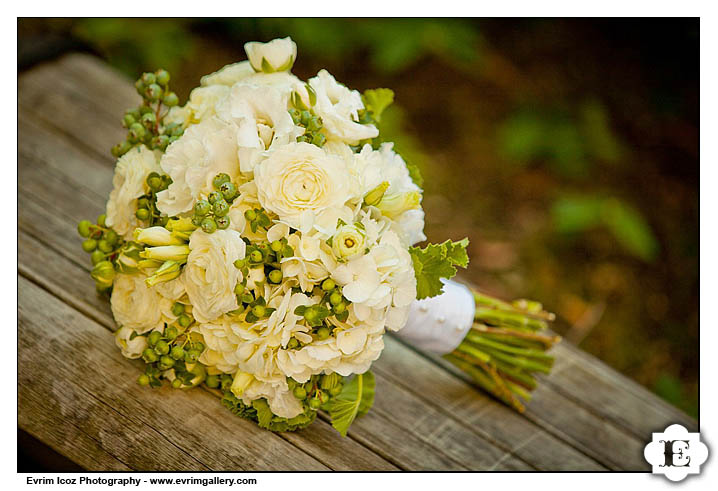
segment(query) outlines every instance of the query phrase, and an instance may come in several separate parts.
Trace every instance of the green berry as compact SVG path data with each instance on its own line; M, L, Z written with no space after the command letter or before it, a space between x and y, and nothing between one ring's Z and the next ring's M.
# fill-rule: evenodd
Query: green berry
M184 305L178 302L176 302L172 307L172 311L173 315L178 316L179 316L184 313L185 309Z
M99 225L101 227L105 227L106 223L106 215L104 214L102 214L98 216L97 221L97 225Z
M167 147L169 144L169 137L166 135L158 135L152 139L152 146L163 151L165 151Z
M263 261L263 256L261 252L261 251L255 249L250 253L249 257L251 262L255 263L259 263Z
M131 138L135 141L141 140L145 135L146 132L144 127L139 123L137 122L132 124L129 128L129 134Z
M251 222L255 220L256 220L257 216L256 212L254 210L250 209L249 209L244 212L244 215L247 221Z
M203 219L203 217L199 216L193 216L191 220L193 225L194 225L197 227L201 226L201 223Z
M160 191L163 186L163 184L162 179L158 176L154 176L147 179L147 183L150 188L152 191L156 192Z
M169 353L170 347L169 349L169 345L166 341L162 340L159 340L154 347L155 352L160 355L165 355Z
M169 83L170 79L170 75L168 71L164 69L159 69L155 72L156 82L157 83L162 85L166 85Z
M143 221L147 221L150 217L150 212L148 209L144 208L140 208L135 212L135 216L140 220Z
M148 339L148 343L150 347L154 347L160 340L162 336L162 334L158 331L153 331L149 334Z
M216 375L209 375L205 380L205 384L210 388L218 388L220 385L220 378Z
M213 218L207 217L202 220L201 225L202 230L206 233L210 234L216 231L217 229L217 225Z
M294 349L298 347L299 346L299 342L296 338L292 337L289 341L287 345L287 349Z
M332 305L335 306L343 302L343 298L342 294L336 291L330 295L329 300Z
M238 259L236 260L235 260L233 264L234 264L235 268L240 269L241 269L246 266L246 259Z
M268 276L270 282L276 284L280 283L282 280L283 276L281 271L277 269L275 269L270 272Z
M136 120L131 113L126 113L123 118L123 122L122 123L125 128L129 128L132 124L136 122Z
M98 242L98 249L102 251L103 252L108 253L112 251L113 250L113 246L107 240L103 239Z
M103 237L109 244L113 245L117 243L119 238L118 234L113 230L111 229L106 231L103 235Z
M294 388L293 392L294 396L298 399L303 400L306 398L307 394L306 390L301 386L298 386Z
M234 288L234 291L235 295L241 295L244 293L245 287L242 283L237 283Z
M141 116L140 123L147 129L151 129L155 124L157 120L156 119L155 113L150 112L145 114Z
M258 318L263 318L266 313L266 307L265 307L261 305L257 305L252 308L252 313Z
M319 319L319 315L315 310L311 308L307 308L304 313L304 318L305 318L307 322L312 323L318 320Z
M179 325L184 328L186 328L192 323L192 319L187 315L183 314L179 316L178 321Z
M156 81L156 76L154 73L148 72L144 72L141 78L142 83L146 86L148 86L155 83Z
M184 351L182 347L178 346L174 346L171 351L170 354L171 357L176 360L180 360L184 358Z
M320 133L316 133L313 137L311 141L311 143L317 146L322 147L326 142L326 137L324 134Z
M228 181L223 183L218 187L223 196L225 200L230 201L236 197L237 193L237 189L235 185L231 182Z
M178 105L179 101L178 96L173 92L169 92L164 96L163 100L163 104L167 106L168 107L173 107Z
M213 205L218 201L223 201L224 199L221 192L217 191L212 191L209 195L208 199L209 203Z
M155 101L159 100L162 96L163 90L158 84L154 83L149 85L148 85L145 91L145 94L150 101Z
M149 209L150 205L150 202L148 198L144 197L138 199L137 204L138 209Z
M94 239L87 239L82 243L82 247L84 251L89 253L93 251L97 248L98 242Z
M277 240L276 240L270 243L270 249L275 252L280 252L282 248L282 244L281 241Z
M336 287L336 283L330 278L324 280L321 286L322 290L326 291L330 291L334 289Z
M309 400L309 407L312 409L316 410L320 408L322 403L321 402L318 398L313 398Z
M329 328L325 326L321 326L317 331L317 335L320 340L324 340L326 339L330 336L331 332Z
M83 237L89 237L90 233L90 228L92 225L90 221L88 220L82 220L78 225L78 233Z
M219 216L214 218L218 229L223 230L228 228L230 224L230 220L228 216Z
M202 353L195 349L189 349L185 354L185 361L191 363L195 363L201 354Z
M197 216L205 216L210 212L211 206L209 202L205 200L200 200L195 203L194 210L194 214Z
M204 351L205 347L203 343L201 342L196 342L195 345L195 349L199 351L200 353Z
M92 252L90 257L91 259L92 264L95 265L104 260L105 260L105 255L102 251L98 250L96 250Z
M343 302L333 306L333 309L332 309L335 314L342 314L346 309L346 304Z
M142 358L148 363L153 363L157 361L158 359L158 355L150 348L148 348L143 351Z
M216 201L213 205L213 209L215 216L222 217L227 215L229 211L229 204L224 199Z
M225 183L231 182L230 181L230 177L228 174L224 173L219 173L221 174L216 175L213 180L213 186L216 190L220 190L220 187Z
M175 361L172 357L165 355L160 358L160 364L166 369L168 369L174 366L175 362Z
M173 340L178 336L178 332L177 328L173 326L169 326L165 331L164 336L169 340Z
M176 389L177 389L181 388L183 384L181 380L179 378L175 378L172 382L171 386Z
M150 381L150 380L148 376L149 375L143 374L138 377L137 382L140 386L145 386L149 385Z

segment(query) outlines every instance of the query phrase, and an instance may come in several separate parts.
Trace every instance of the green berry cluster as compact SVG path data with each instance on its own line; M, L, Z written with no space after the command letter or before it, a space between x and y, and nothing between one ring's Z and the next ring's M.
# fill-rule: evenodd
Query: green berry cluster
M331 374L317 375L312 376L309 381L301 384L290 378L287 379L287 383L294 396L301 401L307 407L311 410L327 409L332 398L340 394L343 388L343 377L335 373L329 373Z
M274 309L265 309L266 304L263 298L255 299L252 294L246 288L247 279L251 269L264 268L264 274L270 284L279 284L283 279L280 262L282 258L294 256L294 252L285 238L271 242L247 243L245 258L236 260L233 265L242 272L244 280L237 284L234 291L237 296L239 308L231 312L235 315L241 315L246 309L251 309L246 318L246 322L254 322L259 319L269 316Z
M135 215L138 220L145 222L146 226L153 226L157 225L164 226L168 223L169 217L161 214L156 205L157 197L157 193L167 189L172 182L171 178L167 175L161 175L156 172L151 172L146 179L146 183L149 188L149 192L137 199L137 208Z
M295 108L289 109L289 113L295 125L305 128L305 133L297 138L297 142L304 142L313 144L321 148L326 142L326 136L321 131L323 127L323 122L321 117L315 115L309 110L299 110Z
M260 229L266 230L271 224L271 221L265 210L262 208L255 208L253 209L249 209L244 212L245 219L249 223L251 231L255 233Z
M95 279L98 291L106 291L112 284L114 279L117 260L125 243L123 239L111 228L107 227L105 223L106 216L102 213L98 218L95 225L88 220L83 220L79 223L77 228L79 235L85 239L82 244L83 250L89 254L94 267L91 272L91 276Z
M155 72L146 72L134 83L138 93L143 99L139 107L127 110L123 118L123 125L128 131L126 140L112 147L112 156L121 157L135 145L141 143L152 149L165 150L167 146L182 135L183 129L181 125L174 124L164 125L163 121L170 107L176 106L179 102L177 95L169 89L170 74L165 69L160 69Z
M293 311L297 315L303 316L307 324L313 328L312 334L316 339L321 340L327 339L333 334L333 326L325 321L330 317L334 316L335 319L341 322L345 322L348 317L348 312L347 308L350 303L342 294L341 290L331 278L329 278L323 281L321 285L316 286L312 292L314 296L321 296L319 303L309 306L299 306ZM295 338L291 338L287 346L288 349L292 349L302 346Z
M178 316L177 323L179 327L172 325L166 326L163 332L155 330L146 335L148 346L142 353L142 358L147 365L144 374L139 377L138 384L145 386L157 387L161 386L161 379L165 371L173 369L175 377L171 384L175 388L191 388L206 380L206 371L204 366L197 360L206 347L202 342L192 337L185 329L192 324L193 318L184 312L184 306L177 302L173 307L173 313Z
M213 182L214 191L210 193L207 200L201 199L196 202L193 209L194 213L192 222L196 227L201 227L204 232L209 234L219 230L227 229L230 224L230 219L228 215L231 204L239 195L236 185L232 183L229 175L225 173L221 173L214 177Z

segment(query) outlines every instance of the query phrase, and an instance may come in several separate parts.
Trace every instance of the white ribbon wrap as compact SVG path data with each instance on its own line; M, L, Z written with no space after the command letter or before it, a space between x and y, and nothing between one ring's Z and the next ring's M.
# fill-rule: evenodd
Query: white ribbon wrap
M424 351L440 355L452 352L462 341L473 324L475 311L475 301L472 293L466 286L448 279L444 284L444 293L438 296L414 301L411 306L407 323L396 335L410 344Z

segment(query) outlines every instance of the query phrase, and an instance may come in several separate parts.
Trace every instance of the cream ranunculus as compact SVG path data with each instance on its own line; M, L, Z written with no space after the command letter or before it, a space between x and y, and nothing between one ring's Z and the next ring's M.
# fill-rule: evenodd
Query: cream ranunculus
M317 115L322 118L324 129L327 133L330 140L335 139L348 144L356 144L361 140L376 138L379 133L377 128L373 125L361 124L357 122L358 116L358 111L364 108L359 91L349 89L345 86L337 82L331 74L325 70L321 70L316 77L309 80L310 85L316 94L316 103L313 109Z
M239 173L239 165L237 156L236 127L213 117L188 128L180 139L170 145L160 161L161 168L174 180L167 189L157 194L157 206L160 211L172 217L191 210L196 200L201 197L206 197L213 189L212 181L218 173L227 173L235 181Z
M295 126L287 110L288 94L270 86L248 85L238 84L233 86L228 97L217 107L217 113L223 119L231 122L237 126L236 135L239 161L241 171L247 173L253 171L255 166L263 157L263 153L271 147L296 141L296 137L303 133L303 128Z
M292 41L290 37L279 39L275 39L267 43L255 42L246 43L244 47L250 63L253 69L257 72L271 73L291 70L297 55L297 45Z
M191 304L193 305L193 316L201 323L211 322L227 312L237 309L238 305L234 291L236 284L243 279L241 273L234 265L234 261L245 258L246 245L239 233L233 230L218 230L211 234L206 233L199 229L191 234L189 245L190 251L184 271L184 285Z
M148 346L147 338L144 336L135 335L133 339L132 334L137 332L123 325L115 334L116 345L121 349L123 356L130 359L134 359L139 358L144 350Z
M171 301L163 296L155 289L147 286L145 280L147 276L143 274L117 274L114 280L111 301L111 308L115 319L119 325L136 331L140 334L154 329L163 329L165 320L163 316L163 311L169 311L171 307Z
M263 207L279 216L279 220L294 228L307 232L311 229L315 222L323 213L342 208L345 202L352 198L353 191L350 187L350 178L344 161L337 156L328 154L318 147L307 143L290 143L271 152L268 158L255 167L255 181L258 193L258 198Z
M113 189L110 194L106 209L106 224L111 227L120 235L128 240L132 240L132 233L138 224L135 214L136 206L136 200L141 196L147 193L149 189L145 181L148 174L152 172L163 172L158 162L159 154L152 151L142 144L130 150L117 161L113 181Z

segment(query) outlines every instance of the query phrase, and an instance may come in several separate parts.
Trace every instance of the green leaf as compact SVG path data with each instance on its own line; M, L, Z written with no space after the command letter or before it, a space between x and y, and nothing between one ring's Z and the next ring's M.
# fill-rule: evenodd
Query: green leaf
M381 122L381 115L385 109L393 103L394 99L394 93L391 89L383 88L379 88L375 89L369 89L363 92L362 99L367 111L371 112L373 119L377 122Z
M469 242L467 238L457 242L447 241L441 244L430 244L423 248L413 247L409 249L413 262L417 284L417 298L421 299L438 295L443 292L443 284L441 279L449 279L456 275L458 265L465 268L469 261L466 249Z
M253 401L252 402L252 407L256 410L257 422L260 427L268 428L274 417L274 415L268 405L266 399L258 399Z
M329 412L332 421L332 425L342 436L346 436L349 428L355 419L367 413L372 406L374 401L375 389L375 380L371 371L366 373L357 375L345 385L339 395L334 398L329 408Z

